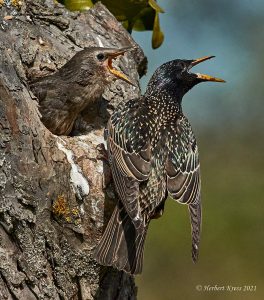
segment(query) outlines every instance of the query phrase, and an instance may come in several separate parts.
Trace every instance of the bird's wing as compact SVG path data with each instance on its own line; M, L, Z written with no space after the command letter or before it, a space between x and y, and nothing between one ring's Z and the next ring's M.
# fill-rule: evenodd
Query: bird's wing
M46 97L48 89L47 86L42 86L44 85L38 82L40 81L37 81L35 82L30 85L31 89L36 97L38 98L39 103L41 103Z
M107 128L107 139L110 164L116 189L125 208L136 228L143 226L143 221L138 200L139 190L139 183L148 179L150 168L150 146L148 132L143 120L142 119L142 113L137 100L131 100L126 103L120 105L109 120Z
M183 117L184 118L178 120L173 131L178 133L176 137L172 135L168 145L169 149L169 155L166 163L167 181L167 189L171 197L181 203L188 205L192 230L192 256L194 261L196 261L198 257L198 249L200 237L201 219L201 194L200 171L200 167L198 153L198 149L195 138L190 125L187 119Z
M69 98L69 94L67 91L69 88L66 83L61 80L60 77L56 76L54 74L49 76L43 77L31 84L31 88L34 94L38 99L40 106L45 108L48 107L52 109L56 109L60 110L65 108L65 104L68 100Z

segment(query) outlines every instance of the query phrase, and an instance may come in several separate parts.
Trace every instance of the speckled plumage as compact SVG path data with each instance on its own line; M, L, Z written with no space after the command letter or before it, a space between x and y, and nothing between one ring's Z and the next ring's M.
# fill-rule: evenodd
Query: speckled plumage
M183 95L196 84L203 81L221 81L209 76L207 80L198 78L200 75L189 73L189 69L198 61L192 60L174 60L163 65L157 69L149 83L145 95L138 99L134 99L120 104L110 119L107 128L107 136L109 158L114 181L120 200L117 205L100 242L96 250L95 257L100 264L113 266L132 274L136 274L142 271L144 241L150 220L162 215L165 199L169 196L181 203L188 205L192 230L192 256L194 263L197 259L200 237L201 211L200 178L200 169L197 144L190 124L183 114L181 104Z

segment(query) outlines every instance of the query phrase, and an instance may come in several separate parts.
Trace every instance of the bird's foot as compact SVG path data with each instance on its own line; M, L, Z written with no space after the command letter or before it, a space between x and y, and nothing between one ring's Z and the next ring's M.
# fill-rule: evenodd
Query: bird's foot
M164 207L165 201L162 201L161 203L155 210L151 216L151 219L157 219L161 217L163 215L164 211Z
M97 157L98 160L103 160L107 162L108 164L109 160L108 153L106 149L104 144L102 143L101 143L97 145L96 148L98 152Z
M164 210L163 209L155 212L154 213L151 217L151 219L156 219L160 218L163 214Z

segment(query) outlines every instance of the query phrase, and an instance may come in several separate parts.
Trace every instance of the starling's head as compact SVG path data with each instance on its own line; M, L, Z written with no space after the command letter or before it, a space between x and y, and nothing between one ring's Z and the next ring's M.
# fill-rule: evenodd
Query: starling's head
M67 77L72 80L76 80L80 84L84 86L89 84L98 83L102 84L111 82L117 79L120 79L129 83L133 84L129 78L126 75L114 68L112 64L114 60L120 56L125 55L123 54L132 48L123 48L119 49L96 47L90 47L83 50L75 54L72 59L61 68L61 72L62 76Z
M151 94L156 91L158 92L162 90L163 91L170 94L180 101L184 95L186 93L194 86L199 83L208 81L221 82L226 82L219 78L218 78L203 74L190 72L191 68L200 63L209 59L213 58L215 56L208 56L194 60L185 60L177 59L166 63L161 66L156 70L151 79L148 85L146 94Z

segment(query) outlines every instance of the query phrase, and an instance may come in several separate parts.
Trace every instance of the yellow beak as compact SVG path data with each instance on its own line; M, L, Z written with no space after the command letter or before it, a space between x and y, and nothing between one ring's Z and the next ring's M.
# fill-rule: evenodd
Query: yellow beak
M108 54L107 62L107 66L109 71L110 72L115 76L120 79L134 86L135 86L134 84L126 75L119 71L114 68L112 64L112 61L116 59L117 57L122 55L131 48L124 48L110 54Z
M225 82L225 80L208 75L204 74L196 73L197 77L198 78L199 78L206 81L221 82ZM191 68L202 62L210 59L216 57L214 56L204 56L206 57L199 58L195 60L190 64Z

